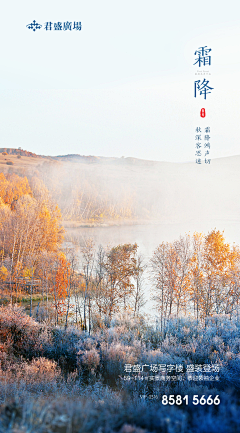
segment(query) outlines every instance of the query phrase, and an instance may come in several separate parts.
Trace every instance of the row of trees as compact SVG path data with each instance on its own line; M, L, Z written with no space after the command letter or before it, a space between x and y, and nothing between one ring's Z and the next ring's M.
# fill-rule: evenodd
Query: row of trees
M72 188L70 194L65 194L64 187L59 197L59 202L63 211L63 217L68 220L79 221L88 221L92 222L108 220L123 219L133 218L135 215L133 207L133 195L125 191L121 191L120 196L112 194L109 192L100 189L97 183L93 185L85 180L80 183L78 183Z
M147 296L152 299L153 305L160 317L161 329L165 327L166 323L170 317L190 316L194 317L199 321L216 314L224 314L232 317L239 314L240 278L240 250L236 245L232 247L226 242L222 232L213 229L209 234L195 233L191 236L186 235L171 243L163 242L157 247L148 263L137 252L138 248L137 244L125 244L104 250L101 246L96 251L92 239L87 240L80 248L79 260L72 251L72 258L69 262L69 272L72 276L68 297L74 299L74 307L78 315L82 328L90 330L94 323L99 326L106 321L110 321L117 312L129 311L134 316L139 315L140 309L145 303Z
M63 315L66 327L70 316L85 330L91 331L93 326L101 327L105 322L109 323L116 313L129 311L133 316L139 315L147 297L152 299L153 305L160 317L161 328L163 329L170 317L193 316L199 321L216 314L238 315L239 309L240 279L240 252L237 246L230 247L225 241L223 234L217 230L213 230L207 235L196 233L182 237L172 243L161 243L154 252L148 263L137 253L138 248L137 244L125 244L105 249L101 246L96 249L92 240L88 239L80 246L78 252L76 246L57 256L47 254L42 264L42 287L54 296L55 322Z
M163 242L157 247L148 263L138 253L138 244L124 244L104 249L101 245L96 249L93 241L89 239L79 246L72 244L64 253L62 249L63 233L59 208L52 202L44 184L36 178L32 178L30 184L27 178L20 177L14 174L5 176L0 173L0 278L2 293L9 294L11 303L18 301L20 291L28 287L30 291L30 314L32 314L32 299L34 285L46 297L48 306L52 306L55 313L55 322L64 317L66 327L72 315L81 327L90 331L93 326L101 326L105 321L109 322L117 312L131 311L134 316L139 315L140 308L145 304L144 294L152 298L155 307L161 318L161 328L171 316L192 315L198 320L214 314L227 314L231 317L239 312L240 252L237 246L230 247L221 232L214 230L207 235L196 233L182 237L171 243Z
M105 319L111 320L115 313L122 311L128 311L134 315L139 315L140 308L144 305L147 297L152 299L153 305L160 317L161 328L162 330L170 317L193 316L199 321L216 314L238 315L239 311L240 281L240 250L236 245L232 247L226 243L222 232L213 229L209 234L195 233L191 236L186 235L171 243L163 242L157 247L148 263L137 252L138 246L134 244L125 244L104 250L101 245L96 252L92 240L85 241L85 245L81 247L81 263L79 268L81 284L80 292L76 291L76 303L84 328L91 328L93 320L97 319L99 327Z
M227 314L231 317L239 312L240 278L240 252L237 246L230 247L225 241L223 234L219 231L213 230L206 236L201 233L194 233L193 236L187 235L172 243L161 243L155 251L150 261L153 287L154 285L153 295L156 305L161 317L161 326L163 326L167 318L174 314L178 317L181 314L190 314L195 316L197 320L201 319L214 314Z
M144 266L142 256L137 254L138 244L125 244L104 250L101 245L95 253L92 240L87 240L81 250L83 262L82 272L84 297L83 308L83 316L84 326L86 329L86 305L88 305L88 327L90 330L91 324L91 311L93 310L95 320L99 326L105 320L110 321L115 314L121 311L131 310L134 316L139 314L140 308L144 305L143 286L143 278Z
M42 286L48 298L50 293L53 297L52 305L55 310L55 323L59 323L59 318L67 325L70 317L84 330L90 331L94 327L100 327L105 323L109 323L116 313L129 310L135 316L139 315L140 308L144 305L143 286L143 274L145 267L141 255L137 254L137 244L125 244L104 250L101 245L96 249L92 239L87 239L80 247L76 246L66 249L65 254L60 253L57 258L52 254L47 254L42 267Z
M92 240L88 240L80 248L82 261L80 266L76 246L65 254L62 250L63 232L61 225L61 216L58 206L51 201L48 191L42 182L37 178L32 178L29 184L27 177L20 177L14 174L5 176L2 172L0 178L0 277L2 297L10 296L10 303L18 302L22 291L30 290L30 315L32 315L32 309L33 291L35 286L41 292L42 298L46 297L48 306L54 307L55 315L55 322L58 323L60 317L65 316L65 322L67 327L69 315L74 313L77 321L83 329L91 329L94 319L100 322L104 318L111 319L116 312L128 307L135 288L133 281L136 282L136 294L133 307L136 315L141 305L139 291L139 276L142 271L137 258L137 245L120 245L105 252L101 246L96 253Z
M72 165L65 164L59 168L59 165L50 165L47 162L39 168L39 174L59 205L62 211L63 220L87 222L100 222L121 219L132 219L136 217L136 206L134 190L128 185L117 182L110 170L110 178L104 174L104 170L98 171L98 165L93 166L82 164L79 170L79 165L71 164ZM105 170L109 170L108 166Z

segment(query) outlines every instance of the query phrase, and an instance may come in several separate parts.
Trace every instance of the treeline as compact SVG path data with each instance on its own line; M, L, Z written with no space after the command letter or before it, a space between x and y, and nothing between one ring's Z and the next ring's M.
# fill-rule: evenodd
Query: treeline
M126 219L133 218L135 214L133 206L133 199L132 195L122 191L120 198L117 194L115 198L107 189L103 191L94 184L90 184L85 181L75 185L71 191L71 193L68 197L64 195L64 191L61 191L58 203L61 203L61 207L63 210L63 218L67 220L97 222L120 219Z
M69 321L77 323L83 330L90 330L109 324L116 313L129 312L135 317L139 315L147 299L151 298L152 304L160 318L161 329L165 328L170 317L192 316L199 321L215 314L225 314L232 317L239 314L240 272L240 249L236 246L231 247L225 240L223 234L215 229L207 235L196 233L182 237L171 243L163 242L156 249L148 262L139 254L137 244L125 244L107 248L100 246L96 248L92 240L88 239L81 244L63 248L63 230L61 226L61 216L58 206L54 204L44 184L37 178L28 179L13 174L5 176L1 173L0 178L0 279L2 301L7 299L12 304L21 300L21 292L29 291L30 301L30 316L33 312L33 295L35 290L41 294L41 299L46 299L48 308L37 308L38 320L52 317L56 324L62 322L67 326Z
M89 239L80 248L80 261L71 251L72 257L68 262L69 269L68 273L72 276L72 287L69 281L69 298L74 299L75 321L80 321L82 328L90 331L92 327L100 327L110 322L116 313L128 313L134 317L138 316L147 299L151 299L152 305L160 319L159 325L161 330L165 330L170 317L190 316L198 321L203 321L210 316L221 314L227 315L231 318L239 315L240 275L240 250L236 245L232 247L226 242L222 233L216 229L207 234L195 233L191 236L186 235L171 243L163 242L156 249L148 262L139 254L137 244L127 244L105 249L101 246L95 249L93 242Z
M69 280L68 307L67 312L69 308L70 299L74 299L73 312L75 316L75 321L80 323L82 328L89 331L93 328L100 328L105 325L109 325L112 319L117 313L129 311L134 317L139 315L140 308L144 305L143 282L143 274L145 266L141 255L137 254L138 244L125 244L110 248L104 249L101 245L96 250L92 239L87 239L84 244L80 246L80 264L71 250L71 257L67 264L70 268L69 275L73 275Z
M39 175L42 179L61 209L63 219L69 221L73 221L97 223L137 218L136 201L134 189L125 183L125 178L122 182L118 182L114 175L114 170L107 175L104 171L100 172L95 169L95 165L70 163L65 162L60 165L46 163L39 167Z
M194 316L197 320L206 318L215 314L227 314L231 317L239 314L240 276L240 251L238 246L231 247L225 241L223 233L215 229L207 235L200 233L194 233L193 236L187 235L172 243L161 243L155 251L150 261L150 266L151 278L153 285L153 297L161 317L161 326L163 327L166 320L173 314L178 317L183 314Z
M53 285L53 281L61 281L54 284L55 307L56 311L55 322L61 315L67 327L69 317L83 329L90 331L109 324L114 316L118 313L127 313L134 317L141 315L141 309L145 304L147 299L151 298L152 305L160 319L159 323L161 331L165 329L170 318L188 316L200 321L217 314L224 314L231 318L239 315L240 273L240 252L237 246L230 247L225 241L223 234L217 230L213 230L207 235L196 233L182 237L172 243L161 243L157 248L148 262L139 254L137 244L125 244L105 249L101 246L95 248L93 241L89 239L79 247L79 253L75 248L68 251L62 260L62 266L55 267L58 276L44 282L44 286ZM65 283L65 292L58 294ZM52 274L54 266L50 265ZM60 299L62 303L60 312Z
M35 311L35 316L39 321L52 318L56 324L62 323L67 327L69 322L74 323L83 330L92 331L109 325L117 313L129 311L135 317L139 316L140 308L144 305L143 284L143 275L144 267L141 256L137 254L137 244L125 244L104 250L102 246L96 249L92 240L88 238L83 245L65 250L65 254L60 252L57 257L52 254L47 254L42 266L41 285L44 294L47 299L52 296L48 303L49 308L40 308Z
M16 155L32 157L36 158L40 157L40 156L34 153L24 150L20 148L16 149L12 148L0 148L0 153L11 155Z

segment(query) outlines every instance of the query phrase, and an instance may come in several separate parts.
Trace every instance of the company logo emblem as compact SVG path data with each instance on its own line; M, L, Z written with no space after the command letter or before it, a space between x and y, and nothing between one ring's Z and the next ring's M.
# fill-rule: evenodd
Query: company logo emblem
M34 21L30 24L29 24L25 26L29 29L31 29L35 32L37 29L41 29L42 25L41 25L35 22L37 21L33 20Z

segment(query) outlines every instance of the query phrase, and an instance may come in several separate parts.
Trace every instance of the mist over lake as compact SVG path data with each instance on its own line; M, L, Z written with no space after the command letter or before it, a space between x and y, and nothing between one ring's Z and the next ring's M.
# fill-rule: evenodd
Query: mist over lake
M215 227L219 230L224 232L225 240L231 244L240 244L240 222L216 220L214 220L207 222L199 222L193 223L189 222L176 224L159 224L161 223L124 225L103 227L89 227L67 228L65 237L66 241L74 240L78 243L83 243L86 239L91 238L94 240L96 246L101 245L104 247L127 243L137 243L139 247L139 251L148 259L150 258L154 251L161 242L172 242L187 233L202 232L206 234Z

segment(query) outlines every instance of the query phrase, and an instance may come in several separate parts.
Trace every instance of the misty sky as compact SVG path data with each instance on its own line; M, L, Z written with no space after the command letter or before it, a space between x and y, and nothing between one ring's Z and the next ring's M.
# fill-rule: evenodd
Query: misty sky
M39 154L54 155L73 153L104 156L128 157L181 162L195 160L195 127L200 126L211 126L211 158L240 154L239 138L240 134L240 95L239 84L240 62L239 50L240 36L240 0L215 0L196 2L189 0L173 0L168 2L157 0L126 0L116 1L110 0L26 1L11 0L2 5L1 40L1 101L0 105L1 121L0 135L2 147L20 147ZM212 63L209 83L214 89L205 102L202 96L194 97L194 82L195 78L194 53L198 47L206 45L212 49ZM35 19L40 24L47 22L82 21L82 31L46 31L42 29L34 32L25 27ZM201 107L206 107L207 116L204 120L199 117Z

